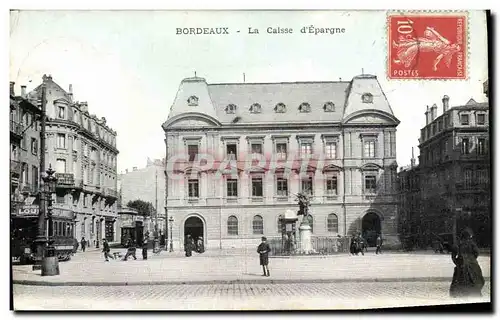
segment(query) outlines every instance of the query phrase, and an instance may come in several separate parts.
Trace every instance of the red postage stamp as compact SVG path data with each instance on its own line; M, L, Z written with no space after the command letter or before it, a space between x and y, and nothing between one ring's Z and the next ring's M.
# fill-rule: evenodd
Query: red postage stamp
M467 62L468 42L467 19L466 13L435 14L431 13L396 13L388 15L388 70L388 79L467 79Z

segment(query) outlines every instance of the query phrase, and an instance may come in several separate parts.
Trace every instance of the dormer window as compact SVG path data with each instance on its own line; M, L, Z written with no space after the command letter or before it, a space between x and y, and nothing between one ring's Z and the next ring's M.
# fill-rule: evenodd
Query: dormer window
M335 106L333 102L326 102L323 107L324 111L327 112L334 112L335 110Z
M227 114L232 114L236 113L236 105L232 104L228 104L230 105L227 105L225 110Z
M278 113L285 113L286 111L286 107L284 103L278 103L275 107L275 112Z
M261 105L259 103L255 103L251 105L250 110L251 113L261 113Z
M364 93L362 96L362 102L365 103L373 103L373 95L370 93Z
M188 106L198 106L198 97L194 96L190 96L187 101L188 102Z
M306 102L302 103L299 107L299 111L302 113L307 113L311 112L311 108L309 103Z

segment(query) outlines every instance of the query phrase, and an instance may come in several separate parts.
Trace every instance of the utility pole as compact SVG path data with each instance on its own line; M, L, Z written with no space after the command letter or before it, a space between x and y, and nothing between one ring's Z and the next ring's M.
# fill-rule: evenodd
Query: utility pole
M42 190L46 187L43 178L43 174L45 174L45 164L46 124L46 90L45 83L42 83L41 90L42 90L41 105L42 110L41 120L40 143L40 162L39 166L40 182L40 187L38 191L40 202L38 220L38 233L35 240L36 246L36 263L33 267L34 270L39 269L43 260L47 241L46 234L46 225L45 221L46 211L46 193Z

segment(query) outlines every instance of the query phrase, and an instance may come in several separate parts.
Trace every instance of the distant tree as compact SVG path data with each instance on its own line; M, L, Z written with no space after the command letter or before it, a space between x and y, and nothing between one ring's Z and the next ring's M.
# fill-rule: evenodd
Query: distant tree
M127 206L130 208L136 209L138 211L139 215L146 216L151 216L155 211L154 207L151 202L147 202L139 199L136 200L127 202Z

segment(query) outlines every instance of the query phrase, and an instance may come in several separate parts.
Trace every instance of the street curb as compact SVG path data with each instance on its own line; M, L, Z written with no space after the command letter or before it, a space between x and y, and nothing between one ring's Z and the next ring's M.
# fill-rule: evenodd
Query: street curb
M12 283L16 285L49 286L135 286L158 285L202 285L233 284L275 284L326 283L363 283L386 282L451 282L452 277L425 277L421 278L390 278L358 279L279 279L275 280L269 279L229 280L213 280L191 281L164 281L122 282L124 283L116 282L56 282L44 281L22 280L13 280ZM484 277L485 281L490 281L490 277Z

